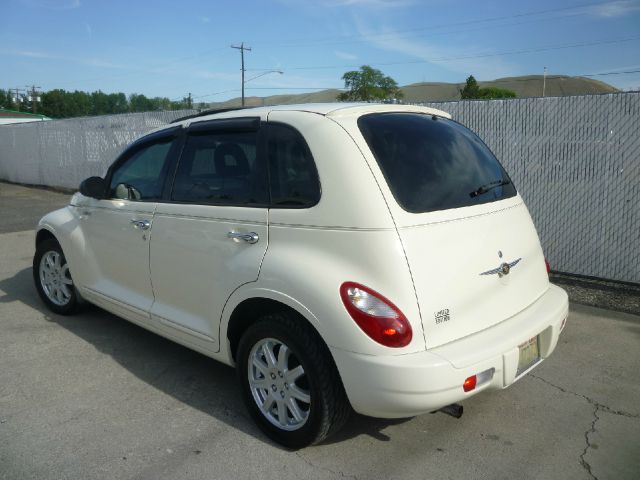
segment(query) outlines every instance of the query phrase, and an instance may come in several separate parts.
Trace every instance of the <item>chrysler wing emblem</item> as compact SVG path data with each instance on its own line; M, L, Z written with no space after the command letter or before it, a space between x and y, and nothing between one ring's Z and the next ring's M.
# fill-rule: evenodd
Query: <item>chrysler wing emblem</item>
M480 275L491 275L496 274L500 277L504 276L509 274L511 269L519 263L523 258L519 258L509 263L505 262L496 268L480 273Z

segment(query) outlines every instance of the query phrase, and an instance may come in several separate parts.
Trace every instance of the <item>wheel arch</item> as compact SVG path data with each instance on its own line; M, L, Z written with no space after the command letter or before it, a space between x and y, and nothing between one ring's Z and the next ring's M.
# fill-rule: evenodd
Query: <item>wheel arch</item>
M233 303L233 307L229 309L229 301L226 309L230 312L221 325L221 338L227 339L228 357L231 362L235 362L238 345L241 337L248 327L256 322L263 316L271 313L285 311L293 314L308 326L311 331L326 345L326 341L317 327L317 320L310 311L290 297L268 290L262 290L251 295L247 295ZM220 343L224 345L225 341Z
M54 240L60 244L59 240L57 238L52 231L44 227L42 227L36 232L35 243L36 248L43 242L50 239Z

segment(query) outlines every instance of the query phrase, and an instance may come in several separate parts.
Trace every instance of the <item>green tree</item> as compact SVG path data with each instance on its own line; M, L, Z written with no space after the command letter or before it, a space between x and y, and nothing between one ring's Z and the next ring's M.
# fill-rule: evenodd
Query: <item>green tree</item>
M143 112L150 111L154 110L152 101L144 95L134 93L129 96L129 104L131 112Z
M117 93L113 93L108 95L109 113L116 114L125 113L129 112L129 105L125 94L121 92Z
M467 79L464 88L460 90L461 98L464 99L487 99L510 98L516 98L516 93L510 90L493 87L481 88L474 77L471 74Z
M87 116L91 115L92 104L91 100L91 96L86 92L76 90L70 94L70 109L71 111L69 116Z
M367 65L363 65L359 70L346 72L342 77L345 83L345 87L348 91L339 94L337 98L340 101L371 101L376 100L380 101L389 100L399 100L403 95L394 79L383 74L380 70L374 69Z
M480 98L480 88L476 80L473 75L470 75L466 81L465 87L460 91L462 99L475 99Z
M9 109L10 93L11 92L0 89L0 108L2 108Z
M90 99L91 105L91 115L104 115L112 112L110 110L109 99L108 95L99 90L95 92L91 93Z
M14 94L11 90L6 90L0 89L0 108L19 111L20 109L20 102L13 102Z
M484 88L481 88L480 91L481 98L486 99L513 98L516 98L516 93L511 90L493 87L488 87Z

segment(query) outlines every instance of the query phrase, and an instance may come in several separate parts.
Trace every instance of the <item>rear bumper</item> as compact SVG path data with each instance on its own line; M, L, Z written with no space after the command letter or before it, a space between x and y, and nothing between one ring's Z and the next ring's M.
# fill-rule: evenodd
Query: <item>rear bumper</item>
M517 375L519 352L518 346L538 334L541 361L548 357L554 350L568 314L568 296L561 288L551 285L547 292L525 310L493 327L442 346L418 353L385 357L359 354L338 349L331 349L350 401L354 409L361 414L383 418L398 418L412 416L436 410L446 405L463 400L484 390L506 388L541 363L539 362ZM467 377L493 369L493 377L470 392L464 392L462 385Z

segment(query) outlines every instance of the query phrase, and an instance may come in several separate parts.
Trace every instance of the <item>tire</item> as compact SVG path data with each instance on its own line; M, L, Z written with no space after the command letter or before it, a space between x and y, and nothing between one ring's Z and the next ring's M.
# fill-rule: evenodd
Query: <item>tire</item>
M281 312L265 316L248 328L240 340L237 356L237 371L245 404L254 421L269 438L290 449L297 449L320 442L339 430L348 419L351 409L336 367L328 349L317 333L298 316L287 312ZM266 358L268 350L274 355Z
M33 261L33 276L36 289L41 298L48 308L55 313L63 315L71 315L78 311L81 303L81 299L73 283L67 262L63 252L57 241L53 239L48 239L37 245Z

